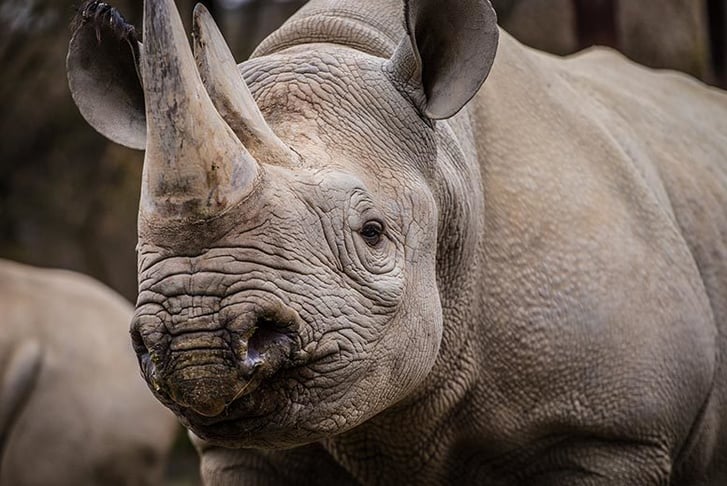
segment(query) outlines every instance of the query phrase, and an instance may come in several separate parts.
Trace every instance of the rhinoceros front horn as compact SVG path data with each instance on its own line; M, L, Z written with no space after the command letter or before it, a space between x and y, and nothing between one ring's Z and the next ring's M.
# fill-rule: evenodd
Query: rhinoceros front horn
M147 142L142 184L140 211L148 217L203 219L219 214L244 199L251 191L261 168L216 109L201 79L179 15L172 0L145 0L143 31L144 45L141 65L147 125Z

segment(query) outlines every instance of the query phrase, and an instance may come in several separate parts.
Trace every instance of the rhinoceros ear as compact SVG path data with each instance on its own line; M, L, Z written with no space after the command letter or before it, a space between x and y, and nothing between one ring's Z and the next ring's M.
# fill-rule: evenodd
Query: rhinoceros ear
M70 90L74 100L84 118L100 133L115 142L136 149L144 149L146 144L146 126L143 88L138 69L140 46L135 29L113 8L97 0L85 2L79 9L74 24L67 60L67 71Z
M488 0L405 0L405 18L407 34L386 66L397 84L412 99L422 113L432 119L446 119L457 113L477 92L489 73L496 54L499 34L496 14Z

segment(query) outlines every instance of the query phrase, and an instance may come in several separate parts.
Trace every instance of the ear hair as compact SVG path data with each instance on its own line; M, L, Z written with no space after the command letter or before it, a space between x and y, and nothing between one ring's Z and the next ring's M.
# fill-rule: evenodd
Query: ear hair
M100 44L102 40L102 31L105 36L109 34L118 41L124 41L128 43L137 59L139 52L138 45L140 41L135 27L127 22L118 10L107 4L98 0L87 0L79 6L71 23L71 29L73 33L87 24L91 24L95 29L97 41Z
M98 0L88 0L80 6L72 23L72 34L67 61L68 78L72 96L84 118L103 135L116 142L132 148L141 149L145 148L145 116L143 87L139 67L141 47L136 29L113 7Z

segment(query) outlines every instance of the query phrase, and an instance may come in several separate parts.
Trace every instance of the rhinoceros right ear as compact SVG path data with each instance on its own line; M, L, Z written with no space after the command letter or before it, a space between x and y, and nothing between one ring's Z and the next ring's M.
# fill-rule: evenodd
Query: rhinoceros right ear
M433 120L449 118L458 112L477 92L489 73L496 53L499 35L496 13L488 0L405 0L405 18L407 35L401 42L386 66L399 89L405 92L424 115Z
M108 5L97 0L91 0L84 3L79 9L75 21L67 59L67 75L72 96L82 115L96 130L114 142L136 149L144 149L146 145L146 125L143 87L138 68L141 45L138 40L134 27L127 23L119 13Z

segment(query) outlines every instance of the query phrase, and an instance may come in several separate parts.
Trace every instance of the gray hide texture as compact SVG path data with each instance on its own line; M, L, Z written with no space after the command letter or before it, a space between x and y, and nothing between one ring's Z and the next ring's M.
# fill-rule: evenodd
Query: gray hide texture
M41 269L0 260L0 486L138 486L159 484L167 456L178 428L176 419L152 398L139 374L128 340L128 328L132 315L131 306L118 295L90 278L69 271Z
M725 331L727 315L727 95L684 75L642 68L609 49L594 49L562 59L524 47L496 26L494 12L485 0L312 0L271 36L238 69L208 13L200 6L195 12L191 50L172 0L147 1L138 73L143 80L144 104L124 108L131 120L145 112L147 145L139 217L139 292L131 339L152 392L194 432L207 485L278 485L283 484L690 485L727 483ZM101 43L127 39L130 26L106 21L121 18L98 1L84 4L67 60L74 98L98 97L98 89L79 90L73 79L95 80L111 92L134 93L142 86L131 76L120 78L106 61L79 63L102 53L84 32L99 28ZM86 113L87 119L104 133L111 126Z

